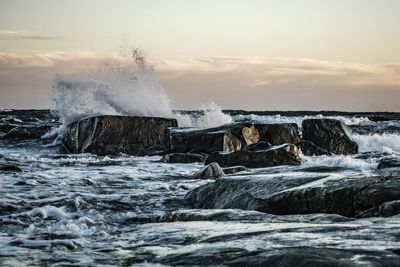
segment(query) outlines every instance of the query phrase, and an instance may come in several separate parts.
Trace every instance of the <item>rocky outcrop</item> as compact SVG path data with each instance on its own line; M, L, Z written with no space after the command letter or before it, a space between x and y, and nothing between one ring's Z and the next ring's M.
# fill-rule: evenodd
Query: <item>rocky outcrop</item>
M385 177L378 176L364 177L355 176L341 179L331 178L327 175L310 175L300 177L273 177L260 175L244 176L228 176L219 178L215 182L204 185L189 192L186 197L192 207L210 209L227 209L234 208L252 210L281 215L319 213L334 213L349 217L389 216L400 213L398 201L400 200L400 178L389 175Z
M258 130L260 134L260 141L264 141L273 145L279 145L287 143L294 144L298 143L300 141L297 129L297 124L293 123L284 123L280 124L255 124L255 126Z
M214 163L211 163L206 166L198 172L194 174L191 178L194 179L215 179L225 175L223 171L219 165L217 163L213 162Z
M351 129L344 123L338 120L330 119L305 119L302 124L302 133L303 139L312 143L317 146L322 148L333 154L345 154L343 155L358 153L358 147L357 143L351 140Z
M300 149L305 156L313 156L328 155L332 155L332 153L331 153L325 149L322 148L317 146L311 142L303 140L296 144Z
M139 117L117 116L106 115L108 116L99 116L83 119L73 123L68 126L62 138L62 144L66 151L70 153L92 153L102 155L125 153L135 155L151 155L161 153L165 153L168 149L168 140L166 136L166 130L170 127L177 127L177 121L172 119L153 117Z
M288 165L299 164L301 161L298 150L296 146L291 144L287 144L279 146L273 147L265 150L252 151L244 150L236 151L231 153L219 152L215 152L211 154L207 157L206 164L217 162L220 166L225 167L229 167L241 165L250 168L256 168L269 167L281 165Z
M203 162L206 160L206 156L204 154L186 153L172 153L170 154L164 155L161 160L161 162L168 163L188 163Z
M255 124L243 122L239 123L224 125L219 127L204 129L171 129L170 133L171 139L170 143L171 151L183 153L190 152L199 152L210 153L218 151L231 152L245 149L250 150L258 149L265 144L279 145L288 143L295 144L300 141L297 129L297 125L288 123L280 124Z
M214 128L200 129L172 129L169 131L170 135L170 151L179 153L196 152L211 153L217 151L223 151L230 152L237 151L259 141L259 134L257 128L250 124L230 124Z

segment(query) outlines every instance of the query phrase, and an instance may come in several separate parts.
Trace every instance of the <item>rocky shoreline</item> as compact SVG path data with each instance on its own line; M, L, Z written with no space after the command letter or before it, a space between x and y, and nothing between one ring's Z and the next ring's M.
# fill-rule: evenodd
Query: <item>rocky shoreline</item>
M181 163L204 162L207 166L192 177L202 179L217 179L215 181L190 191L185 198L193 208L212 209L238 209L251 210L280 215L294 214L333 213L349 217L392 216L400 213L400 177L390 172L364 178L359 175L346 177L337 180L323 175L311 175L307 177L266 177L255 174L247 174L242 177L241 172L254 168L264 168L285 165L301 165L301 155L311 156L323 154L330 155L340 155L357 154L359 145L352 140L350 127L338 120L330 119L305 119L300 130L295 124L255 124L248 122L226 125L220 127L205 129L179 128L176 121L172 119L137 117L102 116L82 120L68 126L62 140L63 147L69 152L90 152L102 155L108 154L125 153L137 155L145 155L164 154L162 161L170 163ZM380 169L399 166L393 163L380 164Z
M323 116L296 118L238 116L233 119L234 123L217 127L202 129L177 127L173 119L128 117L87 118L70 126L64 134L64 147L54 140L55 136L45 132L58 125L57 118L46 112L7 111L0 112L0 141L2 148L0 155L1 192L3 196L0 202L0 226L4 233L0 248L0 262L5 265L19 262L28 266L59 265L96 265L121 266L154 264L164 266L220 265L243 266L400 266L400 219L399 176L400 172L398 134L377 133L398 127L398 121L372 122L366 119L336 117L347 125ZM77 148L76 152L67 153L66 146Z

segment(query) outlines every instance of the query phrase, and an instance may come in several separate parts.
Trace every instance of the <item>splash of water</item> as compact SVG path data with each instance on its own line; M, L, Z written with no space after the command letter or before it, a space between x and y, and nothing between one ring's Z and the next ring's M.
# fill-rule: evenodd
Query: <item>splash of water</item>
M395 153L400 154L400 135L398 134L382 133L384 134L371 134L367 135L353 134L353 140L358 143L360 152L367 152L372 151L386 153L390 153L388 154Z
M63 127L74 121L90 116L103 115L119 115L163 117L176 118L179 126L186 127L212 127L232 122L231 117L223 113L220 107L213 103L203 106L201 116L193 116L174 111L165 90L157 79L152 66L147 63L142 51L138 49L133 49L130 57L117 57L106 59L96 71L90 71L69 77L57 77L54 86L56 109L57 113L60 117Z

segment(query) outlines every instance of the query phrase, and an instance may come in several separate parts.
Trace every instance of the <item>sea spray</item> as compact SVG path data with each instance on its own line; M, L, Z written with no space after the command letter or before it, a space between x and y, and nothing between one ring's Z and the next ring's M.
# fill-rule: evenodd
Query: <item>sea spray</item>
M59 75L56 79L53 87L55 95L56 112L59 117L62 124L61 128L51 133L61 133L67 124L72 122L89 116L104 115L151 116L176 118L180 127L212 127L232 122L231 117L223 113L220 107L213 103L208 104L201 107L201 116L194 116L174 111L169 98L164 89L156 77L153 67L147 63L142 51L138 49L133 49L130 57L111 57L104 61L96 70L72 75Z

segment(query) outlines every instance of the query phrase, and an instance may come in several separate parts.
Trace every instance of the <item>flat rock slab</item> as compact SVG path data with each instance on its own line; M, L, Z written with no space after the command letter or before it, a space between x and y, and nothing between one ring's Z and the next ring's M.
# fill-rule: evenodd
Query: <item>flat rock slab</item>
M105 155L121 153L125 153L135 155L151 155L164 152L168 149L166 130L170 127L177 127L177 121L172 119L153 117L145 117L115 116L108 115L86 118L70 124L64 133L62 140L62 144L66 151L70 153L92 153L100 155Z
M254 210L268 213L284 215L295 214L324 213L333 213L349 217L391 216L400 213L399 204L395 201L400 200L400 176L388 175L386 177L378 176L362 177L358 175L353 177L335 178L328 175L308 173L303 176L267 175L230 176L220 177L214 182L204 185L189 192L185 197L193 208L216 209L226 209L235 208L247 210Z

